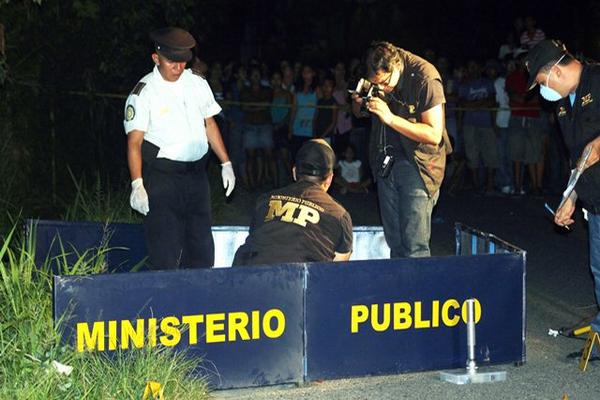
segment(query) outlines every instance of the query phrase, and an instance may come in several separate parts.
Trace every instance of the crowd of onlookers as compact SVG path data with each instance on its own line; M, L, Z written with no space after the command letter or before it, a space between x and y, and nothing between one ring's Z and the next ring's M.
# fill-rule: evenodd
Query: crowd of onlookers
M366 115L358 118L351 113L349 91L360 77L360 61L356 59L349 62L338 61L333 67L321 67L299 62L281 61L275 66L254 59L246 64L229 63L225 65L215 62L209 65L198 60L193 67L206 77L217 100L224 107L217 119L237 174L241 176L244 186L251 190L262 187L278 187L290 182L292 161L297 151L304 142L314 137L325 138L337 152L339 172L336 176L336 185L341 193L368 191L370 181L366 165L370 117Z
M535 18L515 19L513 29L499 49L497 56L482 63L474 59L450 69L445 58L438 58L435 63L443 78L447 103L446 126L465 162L472 187L479 192L490 195L500 194L541 196L545 191L558 191L566 168L565 155L554 118L552 105L541 98L536 90L527 88L528 74L524 60L528 50L545 38L544 32L537 28Z
M331 65L322 66L284 60L272 65L255 58L246 63L205 63L197 59L193 67L206 77L217 99L225 108L217 118L231 158L247 189L278 187L291 181L291 160L303 142L314 137L323 138L331 143L340 161L335 184L340 192L368 192L370 185L368 159L370 116L366 114L358 117L351 112L349 92L362 75L360 59L340 60ZM470 190L486 195L539 196L546 191L559 192L566 166L566 159L552 112L552 105L541 99L536 90L530 91L526 88L527 72L523 59L528 50L546 36L532 17L515 20L514 27L494 57L484 60L452 60L428 50L413 52L433 63L441 74L446 98L446 127L454 145L454 152L448 163L446 185L451 191Z

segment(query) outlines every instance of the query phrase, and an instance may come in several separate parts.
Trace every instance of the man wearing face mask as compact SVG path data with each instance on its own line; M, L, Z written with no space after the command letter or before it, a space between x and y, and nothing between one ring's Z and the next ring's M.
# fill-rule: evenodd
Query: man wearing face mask
M126 100L124 126L127 137L127 153L132 189L130 200L131 207L145 216L143 222L151 269L186 267L211 267L214 261L214 245L211 231L210 212L210 193L206 170L209 146L220 160L223 184L228 197L234 188L235 182L234 172L219 130L214 118L221 110L206 80L185 66L193 57L191 49L197 44L191 34L183 29L170 27L157 30L149 34L155 46L151 58L155 66L153 70L139 81Z
M596 163L600 156L600 64L584 64L573 57L562 43L556 40L544 40L531 49L525 60L529 75L529 89L540 84L540 93L547 101L557 101L556 114L573 166L589 148L590 155L585 164L585 169L572 193L561 208L556 211L555 223L561 226L567 226L573 223L573 214L578 197L582 203L589 230L590 266L594 277L596 300L600 300L600 163ZM600 313L592 321L591 326L594 331L600 332Z

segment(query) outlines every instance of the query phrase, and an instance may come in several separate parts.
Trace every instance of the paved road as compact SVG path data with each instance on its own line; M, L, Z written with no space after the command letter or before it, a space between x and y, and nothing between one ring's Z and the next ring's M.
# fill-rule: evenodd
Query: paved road
M565 393L572 399L600 399L600 363L591 365L585 373L580 372L575 361L567 361L565 355L582 347L583 341L563 337L553 338L547 334L548 329L574 325L593 314L596 309L593 293L593 282L589 273L585 221L579 217L572 232L566 232L555 228L543 206L545 200L554 206L558 201L558 197L536 198L479 197L466 192L452 197L444 192L434 213L432 236L432 251L434 255L454 254L454 222L460 222L498 236L527 251L527 363L519 368L508 364L500 367L508 372L507 382L458 386L438 381L438 372L430 372L327 381L300 387L291 386L219 391L212 393L216 399L326 399L330 400L373 399L562 399ZM353 215L355 225L379 224L375 194L338 197ZM252 196L240 196L230 207L251 207Z

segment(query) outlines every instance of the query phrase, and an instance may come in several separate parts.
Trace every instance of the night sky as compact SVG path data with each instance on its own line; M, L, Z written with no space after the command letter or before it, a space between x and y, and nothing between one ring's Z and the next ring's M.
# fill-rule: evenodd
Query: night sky
M288 1L249 0L227 17L227 27L217 32L201 32L201 27L196 26L192 29L203 47L204 57L208 60L239 55L243 59L254 55L269 59L307 59L311 62L323 63L330 59L360 57L371 40L385 39L418 54L428 49L457 62L471 58L482 60L495 56L511 30L516 17L534 16L547 37L562 39L573 53L582 52L593 58L599 58L600 18L600 2L588 1L561 2L555 1L445 1L441 0L419 1L368 0Z

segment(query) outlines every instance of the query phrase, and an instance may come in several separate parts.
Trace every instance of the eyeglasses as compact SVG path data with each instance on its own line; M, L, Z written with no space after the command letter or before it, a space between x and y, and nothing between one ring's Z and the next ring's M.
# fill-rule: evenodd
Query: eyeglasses
M375 82L371 81L372 84L382 87L390 85L393 74L393 69L392 72L389 73L388 77L384 80L380 82Z

